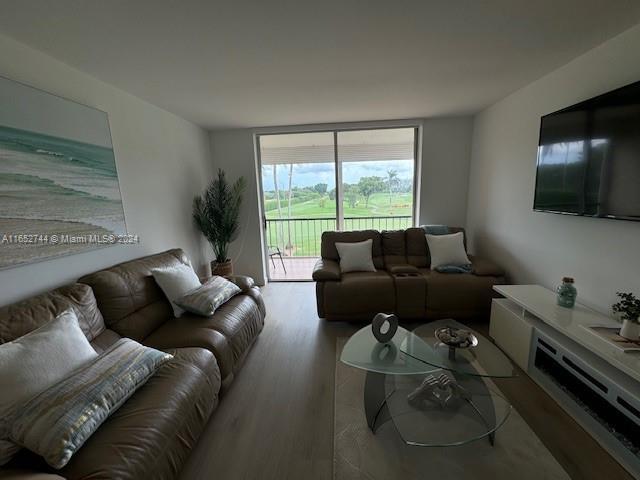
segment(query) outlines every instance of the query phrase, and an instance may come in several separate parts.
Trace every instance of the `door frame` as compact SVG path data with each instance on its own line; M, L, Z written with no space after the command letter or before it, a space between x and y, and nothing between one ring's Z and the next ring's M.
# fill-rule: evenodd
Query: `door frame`
M334 137L334 160L336 180L336 226L339 230L344 226L343 199L342 188L337 188L341 183L342 170L340 166L337 137L339 132L344 131L407 128L415 128L414 151L414 177L412 222L415 227L419 220L420 193L421 185L423 127L425 122L421 119L407 119L405 120L373 121L336 123L312 124L254 128L252 131L258 193L259 214L261 243L263 248L262 257L262 265L267 282L278 282L282 280L271 280L266 232L266 214L264 206L264 194L262 178L262 167L260 143L260 136L288 134L295 134L325 132L332 132ZM285 280L299 282L312 281L312 279L296 280Z

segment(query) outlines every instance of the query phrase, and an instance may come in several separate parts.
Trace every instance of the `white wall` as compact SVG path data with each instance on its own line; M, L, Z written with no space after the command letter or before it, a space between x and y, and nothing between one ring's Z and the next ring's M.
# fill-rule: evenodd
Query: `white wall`
M535 180L537 146L540 116L640 79L640 26L636 26L521 90L509 96L477 115L474 124L467 224L473 246L481 254L489 256L505 267L514 283L537 283L551 288L558 284L563 275L575 276L581 301L607 313L617 290L640 292L640 223L601 219L579 218L532 211Z
M230 250L230 256L234 262L234 273L251 276L258 284L263 285L266 279L262 258L263 246L261 237L262 233L260 213L258 201L258 186L256 172L253 132L249 129L236 129L224 131L216 131L211 133L211 152L214 169L222 168L225 172L229 181L234 182L241 176L245 177L247 184L241 211L240 228L238 239L232 243Z
M189 253L195 266L204 265L206 252L204 243L193 227L190 214L193 195L201 190L210 178L213 170L210 164L208 133L193 124L72 68L48 56L4 36L0 36L0 75L82 103L106 111L109 117L128 231L141 237L141 244L134 246L116 246L0 271L0 306L72 281L84 274L129 259L175 247L182 247Z
M468 178L473 118L469 117L433 118L423 120L423 134L419 223L439 223L464 227L466 218ZM224 169L231 181L242 175L248 180L247 190L244 199L242 226L239 238L232 244L231 256L234 261L236 273L251 275L258 283L263 284L266 279L262 258L261 224L259 206L259 188L256 178L256 169L254 151L253 129L237 129L224 131L215 131L211 133L211 149L214 167ZM304 126L302 127L287 127L278 130L294 131L298 128L307 130L316 126ZM362 124L362 129L376 124L374 123Z
M473 117L425 118L423 130L422 163L420 205L419 224L440 224L464 227L466 223L468 182L470 163Z

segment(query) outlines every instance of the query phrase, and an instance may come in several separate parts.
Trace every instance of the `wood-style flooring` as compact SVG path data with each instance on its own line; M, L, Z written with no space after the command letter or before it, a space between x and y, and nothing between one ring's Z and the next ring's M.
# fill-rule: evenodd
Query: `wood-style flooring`
M315 306L315 284L310 283L272 283L262 289L268 312L263 331L233 383L225 393L183 470L181 478L226 480L247 479L276 479L327 480L332 478L335 351L337 337L350 335L363 325L327 322L318 318ZM523 373L519 378L499 380L495 382L573 479L588 480L624 480L632 478L578 425L543 391ZM488 325L475 323L471 326L486 335ZM475 478L471 471L468 478Z

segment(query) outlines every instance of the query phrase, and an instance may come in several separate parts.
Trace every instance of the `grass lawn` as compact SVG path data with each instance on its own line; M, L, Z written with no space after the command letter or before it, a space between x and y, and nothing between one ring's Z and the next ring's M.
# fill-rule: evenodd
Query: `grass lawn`
M278 245L284 254L296 256L320 256L320 239L323 231L336 229L335 219L336 215L335 202L326 198L323 207L319 198L292 205L291 216L292 220L284 222L267 222L267 243L271 246ZM362 198L353 209L344 201L345 230L357 230L366 229L387 230L407 228L411 226L411 219L398 218L394 219L349 219L349 217L377 217L412 216L412 195L408 193L397 194L393 195L390 203L388 194L382 193L377 193L370 196L368 208ZM274 220L279 218L277 208L272 208L266 212L267 220ZM282 202L282 208L283 218L287 218L286 202ZM284 247L289 244L289 238L293 249L288 249ZM320 220L327 217L333 220Z
M412 193L406 193L394 194L389 202L389 195L385 193L374 193L370 198L366 207L364 199L360 198L356 206L352 208L347 201L343 202L345 217L390 216L408 216L412 215ZM336 213L335 202L326 197L324 201L317 198L291 205L291 218L308 218L335 217ZM270 200L266 214L268 219L275 219L279 218L277 209L274 202ZM287 201L281 202L282 212L282 218L288 218Z

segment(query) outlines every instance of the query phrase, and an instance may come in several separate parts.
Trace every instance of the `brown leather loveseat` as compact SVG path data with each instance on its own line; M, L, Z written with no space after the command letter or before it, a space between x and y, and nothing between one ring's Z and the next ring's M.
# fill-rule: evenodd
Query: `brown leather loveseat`
M493 294L492 285L505 283L504 271L489 261L469 256L472 263L472 273L440 273L430 269L430 257L424 230L420 228L411 228L404 230L379 232L375 230L340 232L324 232L321 241L321 257L314 268L313 277L316 283L317 310L320 317L329 320L370 320L378 312L394 313L405 319L470 318L489 316ZM373 239L372 254L376 272L359 272L341 273L336 242L359 242ZM465 231L460 228L450 227L450 233Z
M243 291L223 305L210 318L186 314L178 319L174 318L171 306L151 275L150 269L189 262L183 250L175 249L123 263L83 277L76 283L0 308L0 344L13 340L37 328L68 308L76 310L82 330L98 353L122 337L128 337L146 345L167 351L175 357L163 366L112 415L99 428L61 471L51 471L41 458L23 449L16 459L0 471L0 477L19 479L54 478L83 479L174 479L202 431L210 415L217 408L221 388L230 383L247 353L263 328L265 309L259 290L249 277L231 277Z

